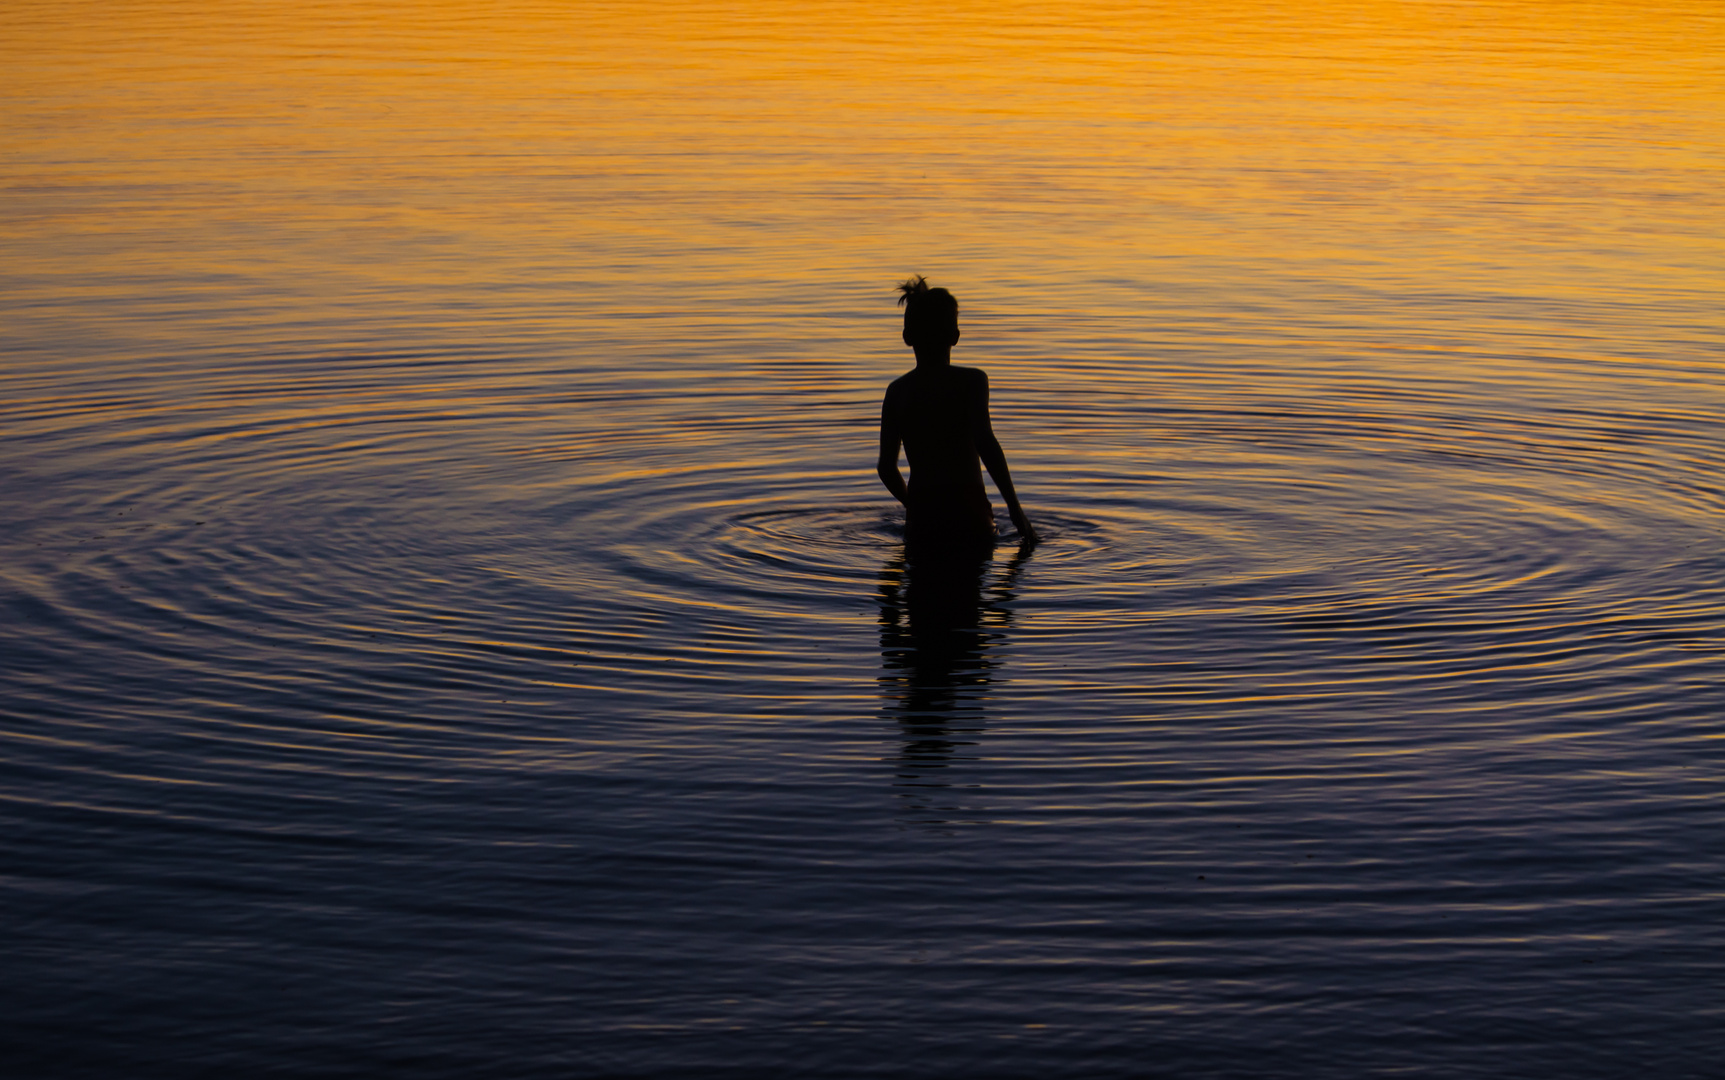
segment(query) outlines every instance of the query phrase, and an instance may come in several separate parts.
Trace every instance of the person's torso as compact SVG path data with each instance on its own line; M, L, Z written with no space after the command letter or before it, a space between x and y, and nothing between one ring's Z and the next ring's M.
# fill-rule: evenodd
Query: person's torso
M987 406L978 399L982 391L980 373L966 368L949 368L932 371L916 370L901 380L897 419L910 469L909 489L915 502L951 498L971 501L979 496L985 498L973 429L974 417Z

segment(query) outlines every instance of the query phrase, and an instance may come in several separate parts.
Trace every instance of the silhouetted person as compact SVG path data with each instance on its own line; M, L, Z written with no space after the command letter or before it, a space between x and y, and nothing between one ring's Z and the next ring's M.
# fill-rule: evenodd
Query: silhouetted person
M1004 454L992 430L989 413L987 376L980 369L952 366L949 353L959 339L957 300L944 288L930 288L921 274L899 285L904 313L903 341L915 351L917 367L890 383L882 407L878 472L887 489L906 507L906 544L915 553L953 553L989 549L996 539L996 528L977 462L985 465L1007 506L1022 541L1033 543L1038 539L1017 499ZM912 470L908 488L898 468L900 443Z

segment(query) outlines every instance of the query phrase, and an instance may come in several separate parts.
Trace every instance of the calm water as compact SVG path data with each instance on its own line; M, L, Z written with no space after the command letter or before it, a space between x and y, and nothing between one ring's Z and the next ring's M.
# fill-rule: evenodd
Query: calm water
M21 1076L1703 1077L1725 1056L1725 168L1725 22L1713 3L1065 5L177 4L14 1L0 19L0 275L0 895L5 1053ZM897 513L872 473L879 393L906 366L891 286L914 271L954 290L964 306L959 358L991 372L996 423L1044 545L1000 550L974 581L906 568Z

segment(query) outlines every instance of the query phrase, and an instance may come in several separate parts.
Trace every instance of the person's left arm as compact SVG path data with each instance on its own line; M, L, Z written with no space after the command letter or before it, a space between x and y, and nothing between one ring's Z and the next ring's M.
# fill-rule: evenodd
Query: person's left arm
M970 391L970 422L973 444L1007 506L1012 522L1023 540L1035 543L1039 538L1024 512L1017 497L1004 452L992 430L988 404L988 387L986 373L976 371L976 384Z

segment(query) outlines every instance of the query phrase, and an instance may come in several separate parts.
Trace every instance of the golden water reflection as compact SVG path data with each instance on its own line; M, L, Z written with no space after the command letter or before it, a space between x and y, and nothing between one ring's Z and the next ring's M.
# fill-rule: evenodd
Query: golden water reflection
M1225 276L1260 295L1329 286L1511 284L1582 303L1650 287L1713 296L1720 202L1715 151L1725 131L1716 67L1725 29L1710 4L1402 3L1338 0L1300 6L1238 0L1220 5L1126 4L766 5L259 4L212 11L168 4L14 3L0 47L6 239L35 272L16 286L47 302L75 289L174 289L174 317L231 333L204 300L213 286L263 288L344 322L369 313L439 319L446 338L482 338L509 310L464 319L448 305L483 287L498 301L531 296L534 283L580 285L594 298L662 314L691 299L760 297L744 283L862 288L914 269L958 279L992 304L1078 312ZM582 294L532 311L536 331L577 329ZM1455 332L1480 331L1502 312L1484 308Z

